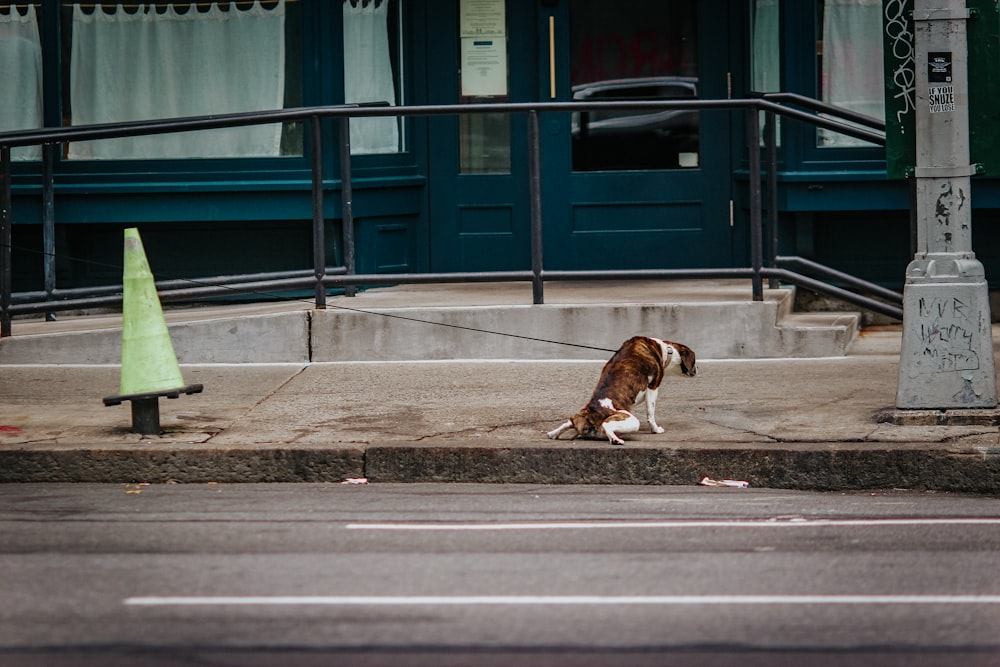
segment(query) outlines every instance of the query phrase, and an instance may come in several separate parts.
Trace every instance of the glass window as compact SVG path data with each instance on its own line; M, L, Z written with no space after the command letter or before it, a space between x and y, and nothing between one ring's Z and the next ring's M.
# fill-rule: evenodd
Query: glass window
M571 79L573 100L680 100L698 98L697 3L656 0L573 0L571 8ZM586 112L573 115L573 169L580 170L694 168L699 166L698 111L669 110L650 113L643 111Z
M0 131L8 131L37 128L43 126L42 97L42 50L35 7L31 4L0 7L0 64L0 92ZM13 148L11 155L13 160L40 160L40 148L36 147Z
M344 98L346 103L399 105L403 103L401 79L400 47L402 31L401 24L400 0L343 0L344 78ZM351 120L351 154L395 153L403 150L402 124L399 117L377 117Z
M751 0L751 27L752 43L751 68L752 90L759 93L781 92L780 57L780 7L779 0ZM759 125L762 145L765 131L766 113L761 111ZM776 140L780 146L780 117L775 116Z
M818 70L820 75L820 97L822 101L882 120L884 116L884 101L882 37L882 0L818 0L817 13L819 20L821 38L817 45ZM817 134L817 145L823 147L869 146L873 144L820 128Z
M781 91L780 70L780 29L779 0L752 0L752 87L755 92L768 93Z
M460 88L459 99L461 103L505 102L509 100L509 63L505 0L460 0ZM478 113L460 115L460 171L464 174L510 174L511 164L510 142L511 132L509 113Z
M236 0L215 2L111 3L68 3L62 10L63 84L66 123L75 125L278 109L302 104L300 62L298 54L301 19L298 2L281 0ZM302 153L300 128L275 124L177 134L72 143L67 151L69 159L132 159L266 157Z

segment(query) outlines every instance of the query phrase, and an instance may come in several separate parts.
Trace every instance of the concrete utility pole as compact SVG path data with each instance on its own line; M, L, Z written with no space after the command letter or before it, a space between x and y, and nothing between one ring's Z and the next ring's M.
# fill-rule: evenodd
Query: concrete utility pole
M900 409L995 408L997 398L987 281L982 264L976 259L971 246L971 196L970 177L976 170L970 163L969 138L967 21L970 15L964 0L915 0L913 13L916 81L916 176L917 252L907 269L904 293L904 319L896 407Z

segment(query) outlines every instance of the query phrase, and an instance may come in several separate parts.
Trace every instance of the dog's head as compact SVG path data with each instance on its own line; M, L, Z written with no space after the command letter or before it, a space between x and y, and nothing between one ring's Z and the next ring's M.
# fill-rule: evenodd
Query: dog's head
M577 433L577 437L594 437L597 433L597 426L605 415L599 415L593 412L588 406L584 408L570 418L573 428Z
M693 350L687 346L682 344L670 341L664 341L664 370L668 373L674 373L690 377L694 377L697 372L696 356Z

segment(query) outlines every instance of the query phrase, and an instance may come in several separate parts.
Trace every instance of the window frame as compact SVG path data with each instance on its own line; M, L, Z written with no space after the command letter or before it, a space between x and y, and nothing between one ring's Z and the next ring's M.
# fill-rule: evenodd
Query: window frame
M258 190L262 184L276 190L308 188L311 181L311 150L309 129L303 132L302 154L267 157L248 157L118 160L66 159L60 150L53 165L57 187L74 189L94 185L107 192L130 192ZM306 107L344 104L342 8L339 2L324 0L291 0L299 5L301 17L297 51L300 56L297 70L301 78L301 106ZM68 82L64 82L62 23L65 5L86 3L92 0L40 0L38 16L43 55L43 116L45 127L62 127ZM402 152L352 156L353 174L356 178L377 174L381 176L408 175L415 172L413 117L404 117L401 134L405 138ZM413 17L412 0L403 0L400 5L400 27L390 46L394 56L400 58L397 85L401 87L401 100L408 101L414 97L412 66L417 40L407 39ZM339 134L335 120L324 120L322 141L323 169L326 180L339 178ZM42 161L19 161L12 164L15 175L36 177L42 172Z
M781 29L781 80L785 91L820 100L820 70L817 47L822 37L822 27L819 23L818 0L807 2L782 0L780 13ZM885 148L881 146L825 147L818 145L818 128L803 122L791 120L781 123L781 141L788 170L794 171L817 172L858 172L876 174L883 178L886 167ZM786 26L810 26L811 30L801 29L787 29Z

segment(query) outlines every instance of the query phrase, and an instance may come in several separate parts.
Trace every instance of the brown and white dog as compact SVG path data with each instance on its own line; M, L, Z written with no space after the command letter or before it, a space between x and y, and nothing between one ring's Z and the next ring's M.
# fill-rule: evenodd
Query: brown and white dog
M571 429L577 433L572 437L608 437L611 444L622 445L625 441L617 434L638 432L641 421L629 410L645 394L647 420L653 433L663 433L664 429L655 422L655 408L659 387L665 375L672 374L688 376L696 376L696 354L685 345L652 337L636 336L626 341L605 365L589 402L585 407L557 428L547 433L549 438L556 439L564 432Z

